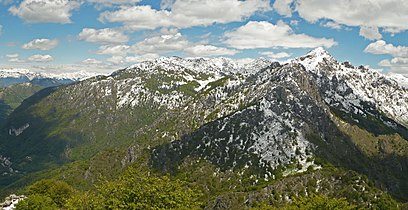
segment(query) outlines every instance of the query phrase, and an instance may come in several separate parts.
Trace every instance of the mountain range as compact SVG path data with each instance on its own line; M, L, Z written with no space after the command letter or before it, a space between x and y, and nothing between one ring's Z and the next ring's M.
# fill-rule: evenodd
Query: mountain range
M35 90L33 95L20 102L10 114L5 115L0 134L0 191L7 193L18 191L35 181L47 178L61 179L80 191L93 190L100 176L116 181L130 166L149 173L167 174L173 178L196 184L202 193L202 208L217 209L238 209L255 207L259 205L280 206L313 192L336 198L346 198L348 202L361 207L381 208L385 205L390 208L401 208L408 197L408 89L405 85L406 79L397 75L386 75L363 66L355 67L349 62L339 62L322 48L318 48L303 56L281 63L265 59L257 59L245 64L226 58L194 58L164 57L154 60L142 62L108 75L101 75L88 78L80 77L65 83L67 77L47 77L16 73L1 73L0 78L7 78L2 84L10 85L17 78L34 86L38 85L36 78L51 78L60 83L45 83Z

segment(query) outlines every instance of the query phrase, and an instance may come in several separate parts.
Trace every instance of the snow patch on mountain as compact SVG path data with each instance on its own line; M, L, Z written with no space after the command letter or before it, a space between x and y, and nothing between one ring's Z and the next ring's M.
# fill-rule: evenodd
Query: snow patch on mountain
M404 76L400 74L397 74L391 73L387 75L388 77L389 78L396 81L397 82L402 86L403 86L408 89L408 77Z
M354 67L348 62L339 63L326 51L322 48L317 48L304 56L293 60L292 63L300 63L310 72L315 75L317 81L320 86L328 85L336 89L328 89L325 93L325 101L331 103L341 103L347 111L355 113L360 113L359 109L364 109L362 105L365 101L373 104L375 108L385 113L387 117L391 118L403 125L408 126L408 88L401 85L408 80L399 75L392 75L390 76L382 74L375 70L369 69L362 66Z
M126 69L128 70L137 69L147 71L153 71L158 68L165 69L171 71L181 72L185 70L189 70L197 73L201 73L218 74L225 75L239 73L253 73L257 71L270 65L273 61L269 59L263 58L251 60L244 62L236 60L229 58L217 57L219 58L188 58L184 59L179 57L162 57L155 60L145 61L131 66Z
M260 161L261 166L265 167L264 163L268 163L273 169L280 165L286 165L294 161L296 161L302 165L306 164L307 157L306 150L311 148L312 145L305 138L301 131L293 126L296 123L292 121L293 119L290 112L279 114L273 112L271 108L276 105L267 100L263 99L260 103L259 110L264 112L264 121L260 121L260 125L265 128L261 132L252 134L252 141L255 142L249 150L253 149L255 154L259 154L261 162Z

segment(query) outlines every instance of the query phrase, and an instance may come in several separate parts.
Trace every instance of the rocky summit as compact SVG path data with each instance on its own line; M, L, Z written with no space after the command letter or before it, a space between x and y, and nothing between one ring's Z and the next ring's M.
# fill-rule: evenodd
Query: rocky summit
M136 186L126 178L131 177L158 184L165 180L198 192L193 207L212 209L230 209L284 207L297 202L324 199L333 199L327 202L345 202L357 208L402 208L408 197L408 88L396 78L362 66L356 67L348 62L339 62L321 47L305 55L283 63L273 62L267 59L257 59L244 63L225 58L193 58L165 57L139 63L106 76L96 76L67 85L45 88L23 101L4 121L0 134L0 191L10 194L29 185L32 193L36 182L47 178L68 184L72 196L87 192L88 198L104 196L110 186L121 185L126 190ZM129 200L120 200L127 190L117 194L123 208L132 208ZM111 185L101 184L101 177ZM102 199L101 203L106 207L108 200Z

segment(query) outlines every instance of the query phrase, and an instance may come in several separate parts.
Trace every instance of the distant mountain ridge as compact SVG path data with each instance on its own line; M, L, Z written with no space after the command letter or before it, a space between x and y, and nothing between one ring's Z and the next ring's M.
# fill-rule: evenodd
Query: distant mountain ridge
M90 73L82 71L70 73L66 73L56 74L49 73L35 72L25 69L0 69L0 87L6 87L14 84L27 83L31 83L36 85L47 86L52 86L64 84L68 84L72 82L77 81L91 77L96 76L96 73Z

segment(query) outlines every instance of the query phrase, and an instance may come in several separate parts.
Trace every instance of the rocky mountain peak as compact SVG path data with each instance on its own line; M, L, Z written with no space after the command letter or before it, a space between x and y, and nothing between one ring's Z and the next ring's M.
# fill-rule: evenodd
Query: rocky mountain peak
M310 51L305 55L307 56L322 57L332 57L327 50L326 50L322 47L318 47Z

